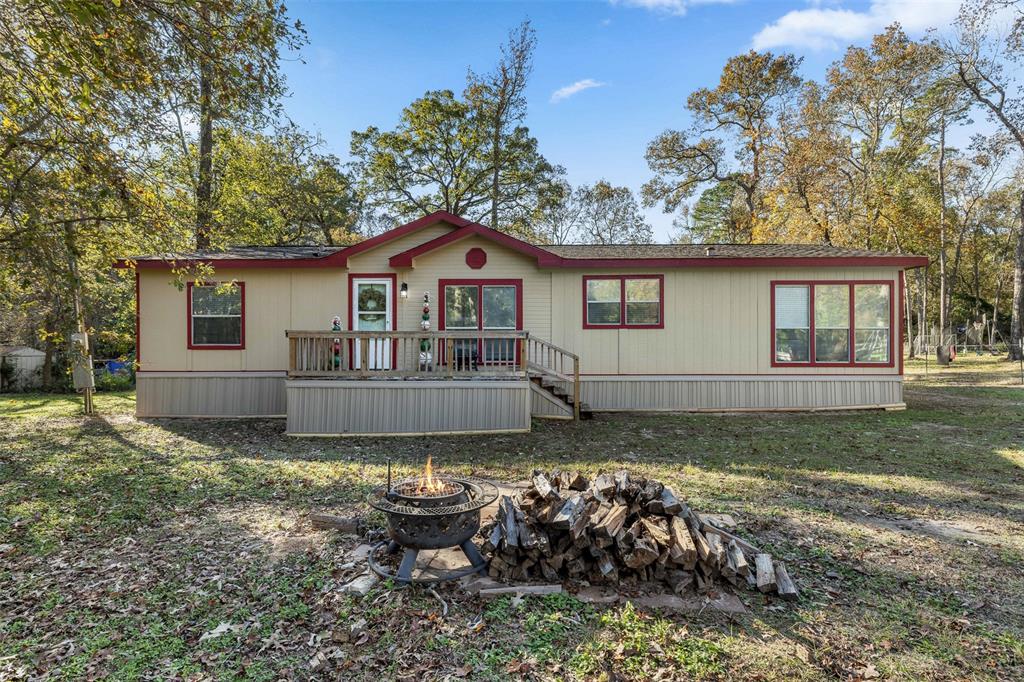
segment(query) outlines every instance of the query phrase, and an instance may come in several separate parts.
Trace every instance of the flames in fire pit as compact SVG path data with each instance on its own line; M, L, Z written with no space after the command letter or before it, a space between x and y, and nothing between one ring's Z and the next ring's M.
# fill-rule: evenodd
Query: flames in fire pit
M452 495L461 492L463 488L448 477L439 475L435 477L432 467L432 458L429 454L423 474L417 478L400 483L395 488L395 492L405 497L436 497Z

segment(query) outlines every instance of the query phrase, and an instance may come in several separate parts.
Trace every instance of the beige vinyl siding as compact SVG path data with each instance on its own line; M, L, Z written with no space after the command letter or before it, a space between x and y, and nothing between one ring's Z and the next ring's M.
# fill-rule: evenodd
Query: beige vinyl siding
M170 372L153 374L137 373L136 415L140 417L271 417L285 415L285 378L283 373L265 372L240 373L236 372L217 372L205 373L189 372L179 373Z
M171 274L167 271L145 270L140 272L141 371L262 371L287 369L287 341L284 334L286 329L327 329L333 315L340 315L343 321L347 320L346 274L344 270L325 268L218 269L212 279L218 281L238 280L245 283L245 348L241 350L188 350L186 292L177 288Z
M406 302L399 301L399 328L403 330L419 330L422 312L422 298L425 291L431 294L431 312L432 329L436 330L443 301L438 300L438 281L444 279L521 279L523 283L523 327L534 335L548 340L551 333L551 273L537 269L535 260L485 239L473 236L459 241L417 258L412 269L401 271L398 278L399 285L404 281L408 283L410 294ZM487 262L482 269L473 269L465 264L465 253L475 247L482 248L487 254Z
M777 280L891 280L898 309L899 271L894 269L843 268L787 269L689 269L559 270L552 273L552 342L581 356L581 371L585 374L829 374L898 374L898 368L860 367L811 367L777 368L771 366L771 282ZM665 274L665 329L583 329L583 275ZM893 328L894 351L898 353L899 309Z
M380 245L374 248L351 257L348 261L348 271L355 273L361 272L372 273L394 272L389 263L390 257L446 234L456 228L448 223L442 222Z
M291 435L412 435L426 433L464 433L517 432L530 431L530 383L525 380L480 381L358 381L292 380L287 382L287 432Z
M596 411L693 411L842 409L860 407L903 407L902 379L899 375L879 376L838 375L778 376L705 376L587 377L581 381L581 400Z

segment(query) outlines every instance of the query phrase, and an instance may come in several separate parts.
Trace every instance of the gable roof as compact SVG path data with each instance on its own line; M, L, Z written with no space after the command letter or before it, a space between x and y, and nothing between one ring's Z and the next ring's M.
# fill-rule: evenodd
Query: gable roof
M452 224L452 231L394 255L389 258L390 267L401 268L412 267L417 257L473 236L481 237L535 259L538 266L545 268L659 267L876 266L916 268L927 265L928 259L922 256L843 248L826 245L786 244L704 244L548 245L532 244L512 236L443 211L439 211L348 247L306 246L232 247L226 249L143 256L133 259L139 268L165 268L172 264L208 263L223 267L251 268L298 267L347 267L349 258L439 223ZM129 260L120 260L115 267L130 267Z

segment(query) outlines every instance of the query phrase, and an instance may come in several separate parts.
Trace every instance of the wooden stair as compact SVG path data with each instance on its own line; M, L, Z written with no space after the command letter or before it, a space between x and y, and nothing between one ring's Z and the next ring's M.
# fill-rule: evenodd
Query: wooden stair
M563 403L572 411L574 403L574 396L563 388L560 382L548 375L532 370L529 374L531 382ZM593 412L590 406L586 402L581 402L579 411L580 419L593 419Z

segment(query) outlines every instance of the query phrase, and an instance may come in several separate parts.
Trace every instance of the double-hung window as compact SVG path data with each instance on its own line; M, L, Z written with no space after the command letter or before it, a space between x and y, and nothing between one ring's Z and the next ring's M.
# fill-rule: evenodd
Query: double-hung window
M627 275L623 276L587 276L583 278L584 294L584 328L662 328L664 324L663 316L664 302L663 275Z
M244 282L222 283L203 283L189 282L187 291L188 311L188 348L193 349L244 349Z
M823 366L892 365L893 282L772 282L773 364L777 366Z

